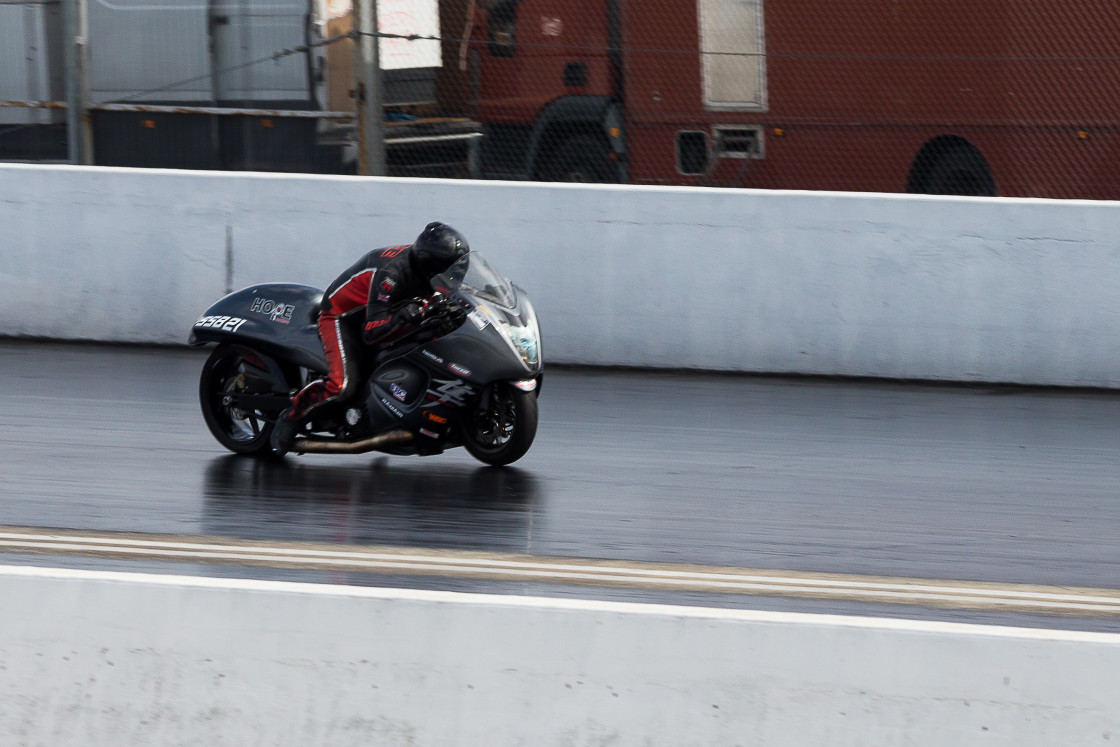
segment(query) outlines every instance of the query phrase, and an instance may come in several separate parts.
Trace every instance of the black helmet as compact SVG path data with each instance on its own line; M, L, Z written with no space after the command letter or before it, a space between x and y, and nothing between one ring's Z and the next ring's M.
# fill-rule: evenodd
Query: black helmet
M454 262L469 252L469 246L465 237L452 227L437 221L428 224L415 241L410 255L413 268L417 273L428 279L446 271Z

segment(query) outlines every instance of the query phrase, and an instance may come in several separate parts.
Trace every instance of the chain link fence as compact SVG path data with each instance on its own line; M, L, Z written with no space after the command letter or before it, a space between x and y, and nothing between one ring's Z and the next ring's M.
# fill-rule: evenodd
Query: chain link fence
M358 153L365 136L386 144L384 169L388 174L765 188L1120 199L1120 4L1107 0L377 0L382 116L359 129L355 115L365 101L351 0L185 0L163 5L144 0L59 0L88 3L88 81L94 162L104 164L352 173L363 168ZM0 2L0 158L47 159L65 158L64 110L27 103L67 101L59 2Z

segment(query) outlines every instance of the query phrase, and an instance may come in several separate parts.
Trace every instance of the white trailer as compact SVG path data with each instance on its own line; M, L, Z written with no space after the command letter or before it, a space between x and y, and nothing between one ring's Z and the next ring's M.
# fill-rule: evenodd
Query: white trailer
M95 162L102 164L170 167L329 171L344 170L352 139L354 102L353 46L349 38L326 45L325 41L350 32L351 0L88 0L88 83L93 122ZM43 125L64 121L64 111L14 107L16 101L65 101L61 8L58 0L19 0L22 4L0 4L0 99L10 103L0 110L0 124ZM377 0L380 31L401 36L420 35L427 40L381 39L382 99L389 108L436 102L435 77L440 61L438 0ZM388 138L415 145L425 141L396 129ZM469 139L478 129L459 125L460 136ZM0 157L4 156L4 139L0 136ZM444 140L446 127L435 128Z

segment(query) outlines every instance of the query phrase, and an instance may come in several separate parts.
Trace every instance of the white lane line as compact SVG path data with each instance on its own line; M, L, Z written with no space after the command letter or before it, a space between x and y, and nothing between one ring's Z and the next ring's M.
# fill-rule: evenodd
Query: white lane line
M874 577L673 565L666 564L541 558L532 559L525 556L377 547L339 550L288 543L267 544L244 541L170 541L123 533L92 535L74 531L20 529L16 531L0 531L0 551L97 556L114 555L141 558L286 567L355 570L370 572L461 576L507 580L511 579L646 589L671 589L731 593L874 601L978 609L1030 609L1047 612L1109 615L1120 614L1120 590L1088 589Z

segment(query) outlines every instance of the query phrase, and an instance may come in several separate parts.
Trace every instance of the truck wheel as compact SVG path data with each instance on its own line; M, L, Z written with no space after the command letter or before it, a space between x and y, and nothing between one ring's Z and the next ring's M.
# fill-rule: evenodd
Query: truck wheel
M978 151L969 147L953 147L940 155L930 169L926 181L925 193L936 195L981 196L996 196L995 183L985 159Z
M543 178L548 181L594 183L616 183L620 182L617 164L610 159L611 150L602 138L587 134L574 136L564 141L552 156L543 174Z

